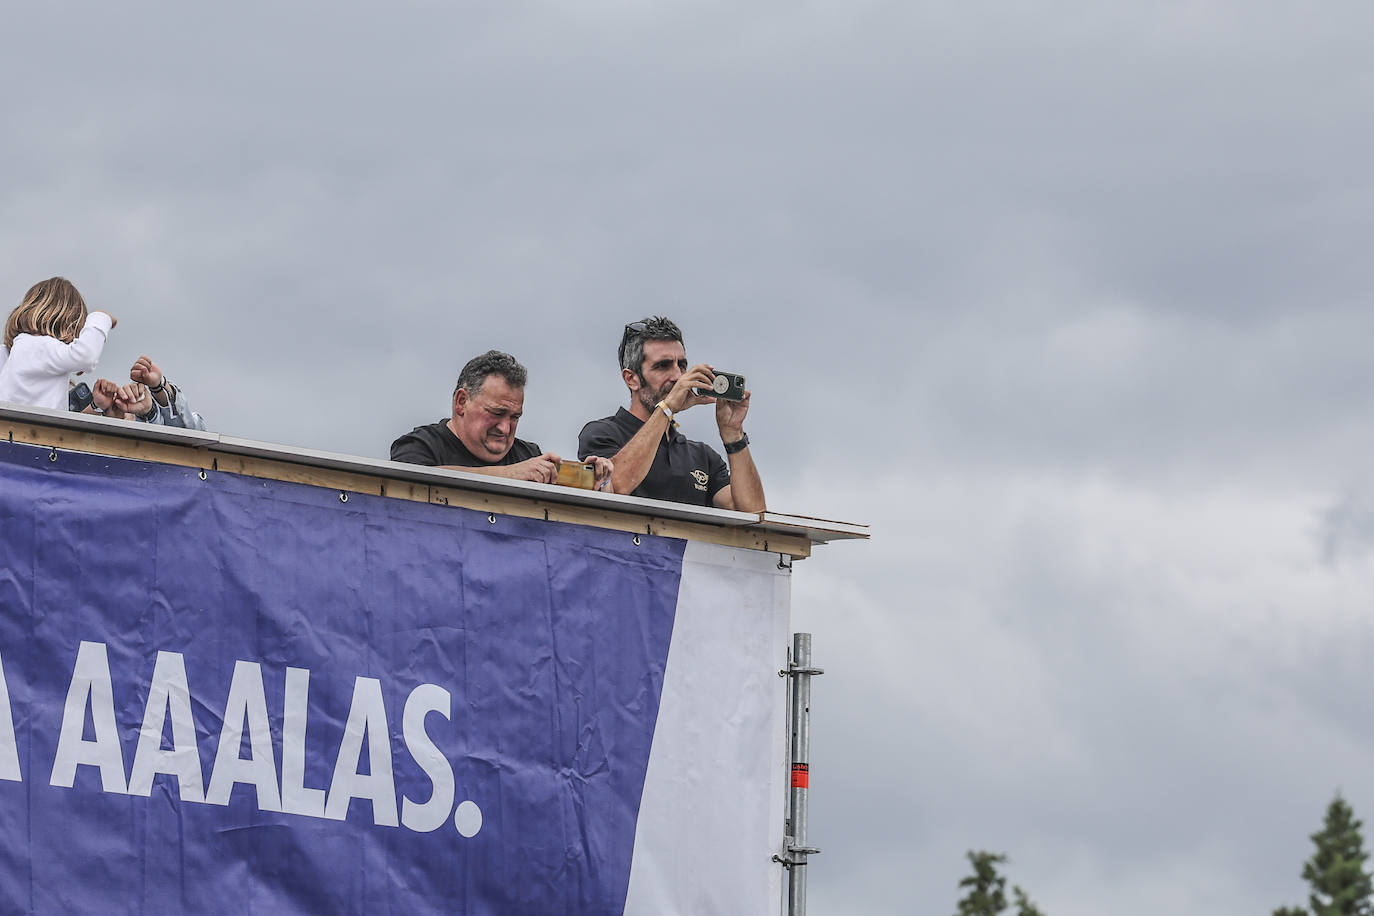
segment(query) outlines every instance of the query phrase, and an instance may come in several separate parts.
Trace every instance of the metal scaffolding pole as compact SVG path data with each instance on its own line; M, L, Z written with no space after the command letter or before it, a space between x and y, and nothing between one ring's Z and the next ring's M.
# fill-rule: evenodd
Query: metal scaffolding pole
M811 633L794 633L788 668L778 673L782 676L791 678L789 697L790 702L791 772L788 814L784 832L784 851L773 858L788 870L789 878L788 916L806 916L806 868L808 856L819 853L821 849L807 845L810 740L809 727L811 678L825 672L811 665Z

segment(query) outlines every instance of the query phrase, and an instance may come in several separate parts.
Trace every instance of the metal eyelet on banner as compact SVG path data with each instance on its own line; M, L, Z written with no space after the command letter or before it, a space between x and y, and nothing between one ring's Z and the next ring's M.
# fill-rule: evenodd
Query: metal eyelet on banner
M496 524L497 520L497 516L493 513L488 515L487 519L490 524Z
M782 570L790 570L792 567L792 561L787 558L785 554L779 553L779 561L776 567Z
M58 453L56 448L52 446L49 457L50 462L56 462L58 459Z
M633 536L633 542L635 546L641 546L641 536L637 534Z
M202 468L199 471L198 476L202 481L207 480L208 476L206 470Z
M343 492L340 492L339 497L341 503L347 503L349 498L347 493Z

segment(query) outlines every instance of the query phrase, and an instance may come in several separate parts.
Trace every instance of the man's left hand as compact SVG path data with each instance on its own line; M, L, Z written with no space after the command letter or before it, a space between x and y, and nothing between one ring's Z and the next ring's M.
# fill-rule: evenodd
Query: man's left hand
M594 489L599 490L604 489L609 481L614 469L613 463L610 459L599 456L590 456L585 460L595 465L595 478Z
M746 416L748 412L751 392L746 390L741 401L716 400L716 419L723 442L730 442L737 441L743 435L742 428Z

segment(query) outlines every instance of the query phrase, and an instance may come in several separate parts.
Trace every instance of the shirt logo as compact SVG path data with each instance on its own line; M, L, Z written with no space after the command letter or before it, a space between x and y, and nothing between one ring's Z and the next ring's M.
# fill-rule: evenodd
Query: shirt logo
M691 471L691 476L694 480L698 490L703 491L707 490L707 485L709 478L708 474L700 469Z

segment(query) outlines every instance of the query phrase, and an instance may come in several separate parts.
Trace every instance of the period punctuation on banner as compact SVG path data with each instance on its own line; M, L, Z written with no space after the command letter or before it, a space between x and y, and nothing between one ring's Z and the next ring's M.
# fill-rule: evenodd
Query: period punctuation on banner
M459 834L466 838L473 838L481 829L483 821L481 809L476 803L470 800L462 801L457 807L454 816L454 823Z

